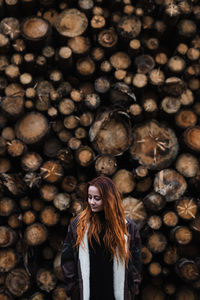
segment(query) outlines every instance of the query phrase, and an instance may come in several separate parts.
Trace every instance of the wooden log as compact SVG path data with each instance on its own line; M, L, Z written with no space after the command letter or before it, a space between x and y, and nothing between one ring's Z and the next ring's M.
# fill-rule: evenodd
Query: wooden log
M127 69L131 64L131 60L128 54L124 52L117 52L113 54L110 58L110 62L112 66L116 69Z
M146 246L142 246L141 251L142 263L145 264L149 264L151 261L153 256L151 252Z
M110 50L114 48L118 41L118 37L115 30L111 27L112 28L102 30L98 35L97 39L99 44L103 47Z
M60 180L63 175L63 169L61 165L58 161L45 161L40 168L40 171L42 176L44 180L50 183L54 183Z
M8 143L8 145L7 149L9 154L13 157L17 157L22 156L26 149L26 147L23 142L17 139L15 139L13 140L12 141Z
M97 157L95 164L95 169L98 175L99 174L103 174L109 176L114 174L117 169L117 162L115 158L115 157L108 155L99 155L101 156Z
M8 216L14 211L15 207L15 203L14 199L6 197L2 197L0 200L0 216Z
M17 297L21 297L30 287L30 280L28 275L25 269L20 268L16 268L12 270L7 274L5 282L5 285L12 294Z
M125 169L120 169L114 174L113 178L112 178L118 189L121 194L126 194L130 193L134 190L135 186L135 183L133 173Z
M196 201L195 200L195 199L188 197L185 196L185 197L180 198L176 203L176 209L178 216L185 220L190 220L195 219L196 216L198 211L198 206Z
M158 262L151 262L148 267L148 270L151 276L154 276L152 277L160 275L162 271L162 267L160 263Z
M21 33L24 38L32 51L36 50L40 47L45 45L45 43L49 37L50 33L50 25L48 21L43 18L35 16L31 16L33 17L28 17L23 20L21 24Z
M65 192L69 192L70 193L74 191L76 189L78 182L76 178L76 177L69 175L68 175L64 177L62 181L62 188Z
M193 260L189 260L186 258L180 258L176 263L176 270L177 274L185 280L188 281L194 281L198 279L199 279L200 275L198 268L196 264Z
M19 121L16 126L16 133L17 137L27 144L32 144L37 142L41 140L47 133L49 129L48 126L48 122L45 116L40 113L36 112L31 112L26 115L21 119Z
M16 252L15 253L14 249L3 249L1 250L0 251L0 271L3 272L8 272L15 267L18 261L18 258Z
M164 99L162 99L161 106L162 110L167 114L171 115L177 113L179 110L181 106L181 104L179 98L170 96L166 96L168 97L164 97Z
M10 161L7 159L2 157L1 159L0 157L0 173L5 173L9 171L11 167Z
M177 247L175 245L171 245L167 247L163 254L163 259L164 263L168 264L169 265L174 265L177 261L179 259L179 255Z
M164 196L165 196L167 202L173 201L178 199L183 195L186 190L187 186L187 184L183 176L176 172L175 170L171 169L164 169L156 174L154 182L154 190Z
M91 42L89 38L81 35L79 36L79 35L68 39L67 43L68 47L70 47L73 53L74 54L78 56L81 55L87 54L91 46Z
M190 243L192 239L192 233L190 229L188 227L184 226L177 226L173 228L170 233L171 237L171 239L179 244L184 245L186 245Z
M55 27L61 37L64 38L68 37L71 38L79 36L83 34L84 33L88 26L88 20L85 14L82 12L78 10L73 8L74 9L69 9L65 10L58 15L55 21Z
M188 19L184 19L180 21L177 25L178 33L180 36L181 37L185 39L189 39L193 37L195 35L197 27L196 26L196 25L193 20Z
M0 226L0 247L2 248L6 247L6 248L12 245L16 242L17 238L17 234L16 233L13 229L8 226Z
M40 194L43 200L49 202L49 201L53 201L54 198L58 192L58 190L56 186L52 184L43 184L40 188Z
M61 148L62 146L59 140L55 138L51 137L53 138L48 138L45 142L43 149L44 154L48 157L56 157L56 156L58 152Z
M52 291L55 287L57 282L56 276L54 274L51 270L47 270L47 269L42 268L38 270L36 277L37 284L40 289L44 291L48 292Z
M139 228L142 228L146 221L147 215L147 213L142 201L132 197L131 196L123 198L123 204L125 215L136 222Z
M60 211L67 210L65 209L69 208L70 204L70 195L67 193L57 193L53 201L55 207Z
M21 227L21 216L18 214L13 214L9 216L8 220L8 224L11 228L16 229Z
M112 156L118 155L128 149L131 141L131 134L129 124L129 120L128 116L120 113L120 111L114 113L106 111L99 115L98 115L95 121L92 125L89 132L91 142L92 142L94 147L99 153L103 154L114 155Z
M178 111L176 115L175 121L178 127L185 129L189 127L195 126L197 122L197 116L193 110L189 109L183 109L179 111Z
M75 155L77 163L81 166L86 167L90 165L94 160L95 154L93 150L88 146L80 146L76 151Z
M200 232L200 217L199 212L194 219L190 222L190 226L192 229L193 230L199 232Z
M59 220L60 215L59 214L56 210L55 207L51 206L45 206L45 208L40 212L40 216L41 222L47 226L53 226L57 224Z
M123 40L128 40L132 39L136 37L140 34L142 25L140 19L137 17L133 15L131 16L126 16L122 17L117 25L117 27L118 33Z
M140 124L134 127L134 139L133 143L130 148L130 153L133 158L139 160L140 164L144 165L150 169L160 169L168 166L175 157L178 151L178 145L176 137L173 131L169 128L159 123L154 120ZM171 144L173 146L171 149Z
M165 207L166 203L166 201L164 197L160 194L155 192L151 192L144 197L143 201L146 208L151 211L159 211Z
M28 152L21 158L21 162L22 168L26 171L34 171L38 170L42 162L42 158L39 153L35 152Z
M159 253L164 252L167 246L167 240L164 234L159 231L152 233L148 238L147 245L151 252L155 253Z
M174 211L169 211L171 210L164 212L163 216L162 220L163 218L163 224L169 227L173 227L177 225L179 220L178 216L177 215Z
M27 211L26 211L23 213L22 220L24 223L24 224L28 225L33 224L36 220L37 215L36 214L34 211L30 210L29 210Z
M192 126L194 127L189 127L184 133L184 141L189 148L195 151L199 151L200 150L200 146L198 142L200 140L198 139L200 132L200 127L198 126Z
M33 295L31 295L30 299L33 300L44 300L44 296L45 297L43 293L39 292L34 293Z
M28 245L35 246L39 245L46 241L47 237L47 230L45 226L43 224L39 223L35 223L26 227L25 234L25 239Z
M152 229L155 230L159 230L162 225L162 219L157 215L152 215L148 218L147 222L148 226Z
M53 290L52 295L52 299L55 300L70 300L70 298L68 297L64 287L65 286L59 285Z

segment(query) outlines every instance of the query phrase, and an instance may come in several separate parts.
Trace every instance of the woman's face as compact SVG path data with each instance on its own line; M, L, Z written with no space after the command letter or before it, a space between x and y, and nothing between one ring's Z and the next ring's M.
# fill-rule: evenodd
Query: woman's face
M92 211L94 212L98 212L103 210L103 201L100 195L98 188L94 186L89 186L88 191L88 202Z

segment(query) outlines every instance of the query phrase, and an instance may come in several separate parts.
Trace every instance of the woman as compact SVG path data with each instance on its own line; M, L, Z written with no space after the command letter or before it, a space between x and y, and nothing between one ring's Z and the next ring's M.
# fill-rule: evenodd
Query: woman
M135 295L138 294L138 289L140 281L141 261L141 244L139 232L135 223L128 218L125 218L120 195L111 179L105 176L99 176L88 183L86 195L86 208L70 224L68 228L68 232L62 248L61 263L64 274L67 294L74 300L133 300Z

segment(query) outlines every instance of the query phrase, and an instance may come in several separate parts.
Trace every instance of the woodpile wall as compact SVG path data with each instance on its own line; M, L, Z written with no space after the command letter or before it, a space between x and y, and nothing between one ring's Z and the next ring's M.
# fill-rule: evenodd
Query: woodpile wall
M200 289L200 214L199 210L200 176L200 30L200 4L198 0L69 0L63 1L45 0L0 0L0 218L0 299L24 299L68 299L63 287L63 277L60 266L60 251L69 220L83 209L83 193L86 182L99 174L105 174L113 179L121 192L126 214L138 223L142 237L143 280L139 299L146 300L179 299L199 299Z

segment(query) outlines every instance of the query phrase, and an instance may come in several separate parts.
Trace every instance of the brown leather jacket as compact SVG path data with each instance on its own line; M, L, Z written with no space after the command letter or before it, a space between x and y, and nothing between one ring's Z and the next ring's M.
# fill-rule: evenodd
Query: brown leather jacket
M61 264L65 279L65 286L67 294L71 297L72 300L89 300L89 291L84 287L85 281L85 276L84 272L88 273L87 272L87 265L83 264L79 261L81 260L80 255L74 246L76 239L76 229L78 218L77 216L68 226L68 230L62 249L61 260ZM115 284L120 287L121 280L123 283L123 291L121 291L121 296L117 296L115 300L133 300L135 296L139 293L139 287L141 280L141 241L139 231L136 225L133 221L126 217L127 230L129 235L128 240L128 246L132 257L129 261L127 269L124 265L124 281L120 276L122 275L119 274L119 281ZM116 295L120 294L119 290ZM86 256L90 254L85 253ZM117 270L113 270L114 273ZM119 271L118 273L123 273ZM86 259L87 262L87 256ZM89 263L88 266L89 269Z

